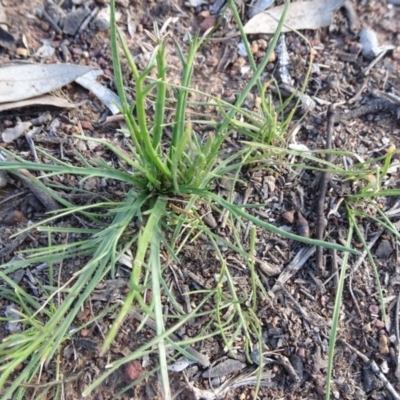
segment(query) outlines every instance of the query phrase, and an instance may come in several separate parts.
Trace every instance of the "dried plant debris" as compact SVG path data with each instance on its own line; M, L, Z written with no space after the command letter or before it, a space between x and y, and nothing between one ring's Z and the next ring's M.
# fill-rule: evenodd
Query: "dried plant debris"
M278 40L276 48L276 54L278 58L278 80L285 84L292 85L292 79L290 75L289 69L290 63L290 59L285 40L285 35L281 34Z
M213 400L225 398L226 394L230 391L236 388L249 385L255 386L257 383L259 378L258 375L257 370L253 369L252 370L243 372L223 383L222 385L211 390L200 389L194 386L195 385L191 386L192 391L194 392L198 400ZM276 381L274 378L274 374L270 371L263 371L261 378L260 387L269 387L271 388L276 386Z
M9 319L7 323L6 327L10 334L21 331L21 325L18 321L20 318L19 313L15 310L17 310L17 307L13 304L7 306L4 312L5 317Z
M97 77L103 74L103 71L93 70L75 79L77 83L89 90L106 105L109 110L115 115L120 112L120 100L118 96L113 92L107 88L97 81Z
M67 109L72 108L78 107L84 104L85 102L74 104L63 98L50 95L42 95L44 96L35 97L30 99L0 104L0 112L9 110L22 108L27 107L43 107L47 106Z
M316 104L315 100L305 93L303 93L295 88L289 84L282 82L279 86L279 93L286 98L291 97L289 96L294 96L295 100L300 99L301 111L304 115L305 114L311 111L315 108ZM278 90L271 86L271 91L276 92L277 94Z
M181 357L172 364L168 365L168 370L175 372L180 372L184 370L191 365L196 364L196 361L188 359L189 358L183 357Z
M301 269L311 256L315 253L316 249L314 245L310 247L305 247L299 250L298 252L291 262L287 265L278 278L275 283L271 290L272 294L280 290L283 284L284 284L295 274Z
M263 11L267 9L273 5L275 1L273 0L253 0L249 5L248 17L251 18Z
M339 113L335 116L335 121L338 122L346 120L353 120L362 116L374 114L382 112L387 112L393 115L396 119L400 119L400 106L390 101L383 99L367 99L366 103L359 107L345 112Z
M293 30L300 30L309 29L314 30L331 25L333 12L343 6L344 0L313 0L311 1L301 1L290 3L283 28L281 32L287 32ZM284 10L285 6L281 5L256 15L245 24L244 28L245 34L255 34L259 33L272 34L276 32L279 22Z
M371 29L363 29L360 33L360 42L362 46L362 53L364 57L369 58L374 58L379 56L383 52L395 49L395 46L390 45L382 46L379 45L378 39L375 31Z
M0 103L10 102L23 100L38 96L55 90L70 83L80 76L85 74L93 69L92 67L72 65L73 64L49 64L45 65L33 64L9 64L0 66Z
M211 367L203 373L202 377L207 378L224 377L224 376L237 372L246 367L246 364L243 363L237 360L232 359L228 359L216 365Z

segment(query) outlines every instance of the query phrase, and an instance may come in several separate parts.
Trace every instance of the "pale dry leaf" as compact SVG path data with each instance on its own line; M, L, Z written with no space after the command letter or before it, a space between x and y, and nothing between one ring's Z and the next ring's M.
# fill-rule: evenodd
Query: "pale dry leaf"
M136 32L138 23L132 16L133 12L131 10L127 10L127 26L129 35L133 38Z
M382 52L395 49L395 46L388 45L384 46L380 46L378 40L376 33L371 29L363 29L360 33L360 42L362 46L362 53L364 57L369 58L373 58L379 56Z
M289 6L282 32L287 32L291 30L300 30L309 29L313 30L328 26L332 23L332 12L343 5L344 0L313 0L311 1L300 1L292 3ZM270 34L274 34L278 27L279 21L283 13L285 6L281 5L256 15L247 22L244 28L245 34L256 34L261 33Z
M95 79L104 72L100 70L92 70L85 74L75 79L77 83L93 93L99 100L101 100L114 115L120 113L120 100L118 96L113 92L109 89L104 86Z
M84 103L84 102L76 104L71 103L67 100L62 98L50 95L42 95L44 96L35 97L30 99L0 104L0 112L8 110L21 108L26 107L50 106L54 107L63 108L74 108Z
M273 5L274 1L275 0L255 0L249 5L248 18L252 18L259 13L265 10Z
M23 100L38 96L55 90L70 83L80 76L85 74L93 69L92 67L73 65L69 64L7 64L0 67L0 103L10 102Z
M308 154L312 154L312 153L309 148L305 145L300 143L294 143L292 144L291 144L287 147L291 150L305 152Z

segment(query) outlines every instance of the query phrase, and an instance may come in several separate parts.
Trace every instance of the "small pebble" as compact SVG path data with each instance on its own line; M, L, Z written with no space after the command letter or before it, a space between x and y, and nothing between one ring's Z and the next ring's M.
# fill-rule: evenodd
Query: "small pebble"
M385 355L389 354L388 338L387 337L385 334L383 334L379 336L379 350L380 354Z
M88 337L90 334L90 330L86 328L83 328L80 333L82 337Z
M82 128L88 130L93 130L93 126L91 122L89 121L82 120L84 121L80 121Z
M210 16L210 11L208 10L204 10L199 13L199 17L206 18Z
M16 49L16 56L26 58L29 56L29 52L28 49L19 47L19 48Z
M372 305L369 307L369 311L373 314L378 314L379 312L379 306L377 305Z
M8 176L5 171L1 170L0 171L0 188L2 188L6 186L8 184L9 180Z
M3 223L7 225L16 225L20 223L26 222L26 219L22 212L18 211L19 210L15 210L7 214L3 220Z
M294 221L294 215L295 211L293 210L288 211L284 212L281 216L284 220L290 223L293 223Z
M259 46L257 42L253 42L250 47L251 49L251 53L254 54L259 51Z
M125 370L127 378L131 381L133 381L137 379L141 376L143 375L144 371L141 364L138 360L133 360L126 364L126 368Z
M215 26L217 22L217 17L214 15L209 15L211 16L207 17L201 22L200 27L200 31L203 32L204 32L211 28Z
M297 232L300 236L307 237L307 238L310 237L310 233L309 226L308 222L301 213L300 211L297 211L297 215L296 226Z

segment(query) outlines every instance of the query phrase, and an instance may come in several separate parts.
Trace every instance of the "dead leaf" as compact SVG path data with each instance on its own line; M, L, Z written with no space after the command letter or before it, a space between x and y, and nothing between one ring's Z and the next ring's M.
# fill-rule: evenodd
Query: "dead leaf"
M100 70L92 70L84 75L77 78L75 80L77 83L93 93L96 97L104 103L114 115L120 113L120 108L118 107L120 104L120 100L118 96L113 92L109 89L104 86L95 79L104 72Z
M80 76L85 74L93 69L92 67L71 65L72 64L50 64L46 65L38 64L7 64L0 67L0 103L10 102L23 100L38 96L55 90L70 83Z
M83 103L74 104L65 99L50 95L42 95L44 96L35 97L30 99L0 104L0 112L8 110L15 109L32 106L32 107L45 106L51 106L61 108L75 108Z
M332 12L343 5L344 0L313 0L311 1L302 1L291 3L289 6L282 32L287 32L292 30L317 29L328 26L332 23ZM272 34L276 32L280 19L286 6L282 5L256 15L245 24L244 28L245 34L257 34L259 33Z
M272 6L274 2L274 0L254 0L249 6L248 17L251 18L263 11Z

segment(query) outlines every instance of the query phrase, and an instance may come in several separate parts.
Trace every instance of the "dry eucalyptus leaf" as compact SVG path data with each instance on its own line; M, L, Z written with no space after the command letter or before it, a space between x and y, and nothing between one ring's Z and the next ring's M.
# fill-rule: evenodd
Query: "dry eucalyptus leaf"
M71 65L72 64L5 64L0 67L0 103L10 102L23 100L38 96L55 90L70 83L80 76L85 74L93 69L92 67Z
M101 100L114 115L119 113L120 108L117 106L120 105L120 100L118 96L113 92L109 89L104 86L95 79L104 72L100 70L92 70L85 74L75 79L77 83L93 93L99 100Z
M292 30L317 29L328 26L332 23L332 12L343 5L344 0L313 0L311 1L300 1L292 3L289 6L282 32L287 32ZM244 28L245 34L256 34L261 33L270 34L274 34L276 31L285 6L281 5L256 15L245 24Z
M272 6L274 2L274 0L254 0L249 6L248 17L251 18L263 11Z
M63 108L74 108L81 105L84 102L75 104L71 103L67 100L62 98L50 95L42 95L44 96L35 97L30 99L14 102L0 104L0 112L8 110L21 108L26 107L50 106L54 107Z

